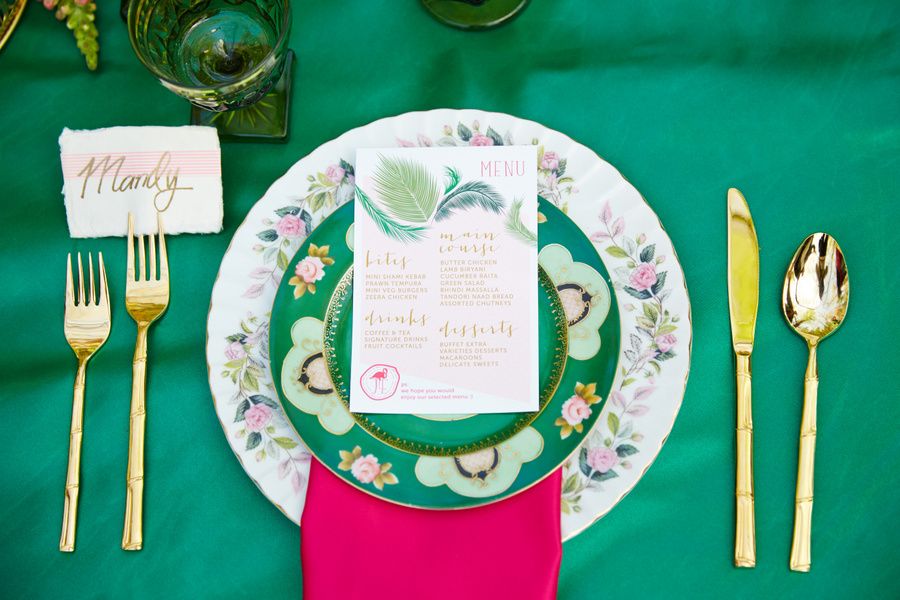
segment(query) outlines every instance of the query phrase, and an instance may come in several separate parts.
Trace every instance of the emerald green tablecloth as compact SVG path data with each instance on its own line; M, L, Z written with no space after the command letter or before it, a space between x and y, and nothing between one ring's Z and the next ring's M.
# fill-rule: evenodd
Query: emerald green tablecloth
M899 597L896 526L900 515L900 391L897 384L898 288L894 267L900 197L900 3L885 2L620 2L535 0L516 22L490 33L462 33L437 24L412 0L294 3L293 47L297 52L291 141L286 145L224 143L225 233L171 238L172 298L169 312L151 333L144 551L128 554L120 550L134 325L123 310L124 242L120 239L73 241L67 237L57 139L62 128L184 124L188 105L158 85L132 54L115 0L100 6L101 71L87 73L67 30L34 1L0 57L0 185L3 365L0 377L0 584L2 597L213 597L294 598L300 596L299 532L254 486L232 455L213 411L203 350L208 300L221 256L246 212L276 178L308 151L348 129L384 116L433 107L469 107L508 112L568 133L615 164L655 208L681 256L693 304L694 345L691 374L681 414L656 464L618 508L565 547L559 589L560 598L741 597ZM822 346L812 573L788 572L805 346L784 324L779 307L782 276L796 245L815 229L836 235L849 262L853 294L845 328ZM755 452L758 565L753 571L733 569L733 374L725 280L725 196L728 186L738 186L750 201L761 245L761 294L754 368ZM65 254L72 250L104 250L115 301L112 336L89 368L78 545L73 556L58 553L74 361L62 333ZM403 575L405 566L384 560L384 586Z

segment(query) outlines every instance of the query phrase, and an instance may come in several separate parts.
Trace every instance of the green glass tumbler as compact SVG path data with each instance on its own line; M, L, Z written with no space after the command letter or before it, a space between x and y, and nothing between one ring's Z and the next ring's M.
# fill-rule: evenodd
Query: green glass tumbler
M507 23L521 12L527 4L529 0L421 0L424 7L438 20L448 25L461 29L472 30L489 29Z
M291 24L290 0L130 0L127 13L127 26L131 43L139 59L168 89L190 101L193 106L192 123L215 125L224 136L284 139L287 134L291 53L287 47Z

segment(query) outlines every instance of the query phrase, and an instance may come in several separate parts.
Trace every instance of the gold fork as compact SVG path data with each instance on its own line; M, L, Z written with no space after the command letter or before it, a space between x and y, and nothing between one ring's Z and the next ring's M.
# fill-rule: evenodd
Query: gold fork
M86 367L89 360L108 338L111 324L106 275L102 254L99 254L99 288L95 295L94 273L92 255L89 253L89 301L86 301L84 272L80 252L77 258L79 273L79 286L77 302L75 296L72 268L71 252L67 260L64 330L66 339L77 357L78 365L74 389L63 520L59 549L64 552L74 552L75 546L77 513L79 494L80 464L83 424L83 414Z
M159 256L159 271L157 279L156 247L153 233L148 236L149 260L149 275L145 267L144 236L138 236L138 273L135 272L134 253L134 217L129 213L128 232L126 290L126 309L137 325L137 337L133 361L133 378L130 420L125 519L122 543L123 550L140 550L142 546L142 509L144 474L144 437L146 418L145 389L147 354L147 336L150 325L163 314L169 304L169 279L166 248L161 216L158 212Z

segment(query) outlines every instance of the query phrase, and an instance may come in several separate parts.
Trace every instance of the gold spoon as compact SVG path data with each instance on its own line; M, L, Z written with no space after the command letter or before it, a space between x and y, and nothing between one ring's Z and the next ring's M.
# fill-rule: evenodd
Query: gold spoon
M849 276L842 252L834 238L824 233L814 233L804 240L793 257L785 277L783 292L783 312L788 323L807 343L809 350L808 364L805 376L804 397L801 425L794 525L790 562L790 570L808 572L810 568L811 528L811 517L813 502L813 483L818 377L816 350L820 341L838 329L846 315L849 299Z

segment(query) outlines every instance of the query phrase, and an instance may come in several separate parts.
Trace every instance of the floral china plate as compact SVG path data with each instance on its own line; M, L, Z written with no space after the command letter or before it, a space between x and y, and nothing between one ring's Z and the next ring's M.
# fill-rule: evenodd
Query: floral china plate
M538 188L540 196L564 212L593 243L611 277L621 330L618 370L596 426L564 466L561 521L563 540L572 538L611 510L639 481L660 452L681 406L689 369L691 342L690 306L683 273L670 240L652 209L622 174L588 148L565 135L534 122L504 114L473 110L440 109L388 117L349 131L302 158L268 189L238 228L224 256L212 294L208 323L207 358L213 403L227 439L242 467L266 497L296 524L301 522L310 456L280 405L271 372L268 343L270 316L277 289L291 261L313 229L340 206L352 200L354 185L353 159L357 148L397 145L479 145L536 144L539 148ZM570 339L589 336L590 324L568 330Z
M395 503L433 509L462 508L490 503L523 491L556 470L579 446L596 422L613 381L619 356L619 321L617 307L612 304L608 276L593 244L563 212L541 199L538 230L540 408L538 412L462 415L357 414L349 412L349 376L352 318L352 245L353 202L339 208L310 234L286 269L294 276L282 278L271 315L270 352L272 370L284 411L313 455L338 476L363 491ZM252 400L242 404L250 411Z

